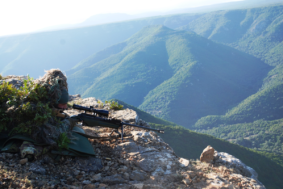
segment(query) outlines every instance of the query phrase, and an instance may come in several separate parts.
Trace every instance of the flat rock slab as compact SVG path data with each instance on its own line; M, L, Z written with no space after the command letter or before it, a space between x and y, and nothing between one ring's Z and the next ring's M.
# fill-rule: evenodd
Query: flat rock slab
M111 112L111 118L113 118L121 120L125 122L130 122L128 123L132 122L136 124L138 122L139 118L136 112L136 111L130 109L127 109L123 110L119 110Z

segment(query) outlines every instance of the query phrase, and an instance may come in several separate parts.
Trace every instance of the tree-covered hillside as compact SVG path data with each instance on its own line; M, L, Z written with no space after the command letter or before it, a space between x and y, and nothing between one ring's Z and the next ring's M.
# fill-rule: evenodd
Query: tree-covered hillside
M197 18L190 22L185 26L180 27L179 29L193 31L207 38L230 46L242 51L253 55L261 59L270 65L275 66L283 63L283 34L283 5L279 5L277 6L263 7L259 8L224 11L219 11L205 14Z
M198 120L194 125L194 129L201 132L211 134L218 137L235 142L244 146L256 149L283 154L282 141L282 128L281 124L283 116L283 50L282 46L283 40L283 6L274 6L242 10L226 11L220 11L206 14L194 20L187 25L180 28L186 30L193 31L212 40L228 45L239 50L250 54L261 59L267 64L274 67L267 75L263 81L262 86L258 92L250 96L239 104L228 111L223 115L212 114Z
M102 99L118 98L130 104L137 106L150 113L185 126L189 126L193 124L200 118L206 115L225 113L227 110L257 91L260 87L269 67L259 60L249 55L220 44L216 43L190 32L176 31L170 29L163 26L151 26L145 28L124 42L106 49L93 55L84 61L77 65L77 71L70 75L68 78L71 93L79 93L86 97L91 96L95 96Z
M279 119L270 121L263 120L257 120L253 122L246 123L228 124L221 124L217 127L212 128L208 129L198 130L198 131L218 137L240 145L250 148L262 151L265 151L278 154L283 157L283 119Z

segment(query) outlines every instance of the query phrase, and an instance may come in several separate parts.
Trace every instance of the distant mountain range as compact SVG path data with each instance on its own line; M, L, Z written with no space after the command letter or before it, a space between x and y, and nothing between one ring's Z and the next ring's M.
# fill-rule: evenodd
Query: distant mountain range
M71 93L79 93L86 97L93 96L106 100L106 99L117 98L139 107L144 110L158 116L172 121L182 125L187 125L194 124L197 120L206 115L225 113L229 108L234 106L255 92L261 87L261 81L267 73L270 67L259 60L249 55L199 36L193 33L181 31L175 31L163 26L150 26L145 28L126 41L106 49L102 52L97 53L75 67L76 72L69 75L68 79Z
M262 0L243 0L239 1L225 2L217 4L207 5L196 7L192 7L190 2L185 2L175 9L170 11L148 12L137 14L131 15L122 13L118 13L100 14L94 15L82 22L77 24L67 24L63 25L53 26L39 30L40 31L49 31L67 29L79 28L84 27L88 27L103 24L118 22L127 21L135 19L158 16L171 15L175 14L196 13L203 13L215 11L219 10L244 9L257 7L275 4L282 3L282 0L268 0L270 1ZM190 7L192 8L183 8L185 7Z

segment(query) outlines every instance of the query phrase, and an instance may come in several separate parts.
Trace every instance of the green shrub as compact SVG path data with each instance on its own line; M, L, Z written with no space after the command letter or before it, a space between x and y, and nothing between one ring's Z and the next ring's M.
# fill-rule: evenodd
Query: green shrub
M61 133L58 139L57 144L60 150L64 149L68 149L68 146L70 142L70 140L67 135L66 133Z
M103 108L104 107L104 103L100 100L97 101L99 105L99 108Z
M48 89L44 86L38 85L34 83L32 78L28 77L23 83L23 87L19 89L16 88L11 84L4 82L0 85L0 105L1 103L0 112L0 131L10 131L10 134L15 133L19 133L32 134L33 131L38 130L40 126L48 122L54 125L58 125L59 121L53 118L54 116L52 110L48 93Z
M109 108L113 110L122 110L123 109L123 105L119 104L117 103L119 102L113 101L109 100L111 101L105 101L105 104L109 105Z

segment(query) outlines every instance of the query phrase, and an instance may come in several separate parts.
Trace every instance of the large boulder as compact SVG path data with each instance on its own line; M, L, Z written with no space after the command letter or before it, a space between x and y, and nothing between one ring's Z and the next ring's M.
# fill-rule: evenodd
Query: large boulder
M203 151L200 157L200 160L201 162L212 163L214 158L214 148L210 146L207 146Z

